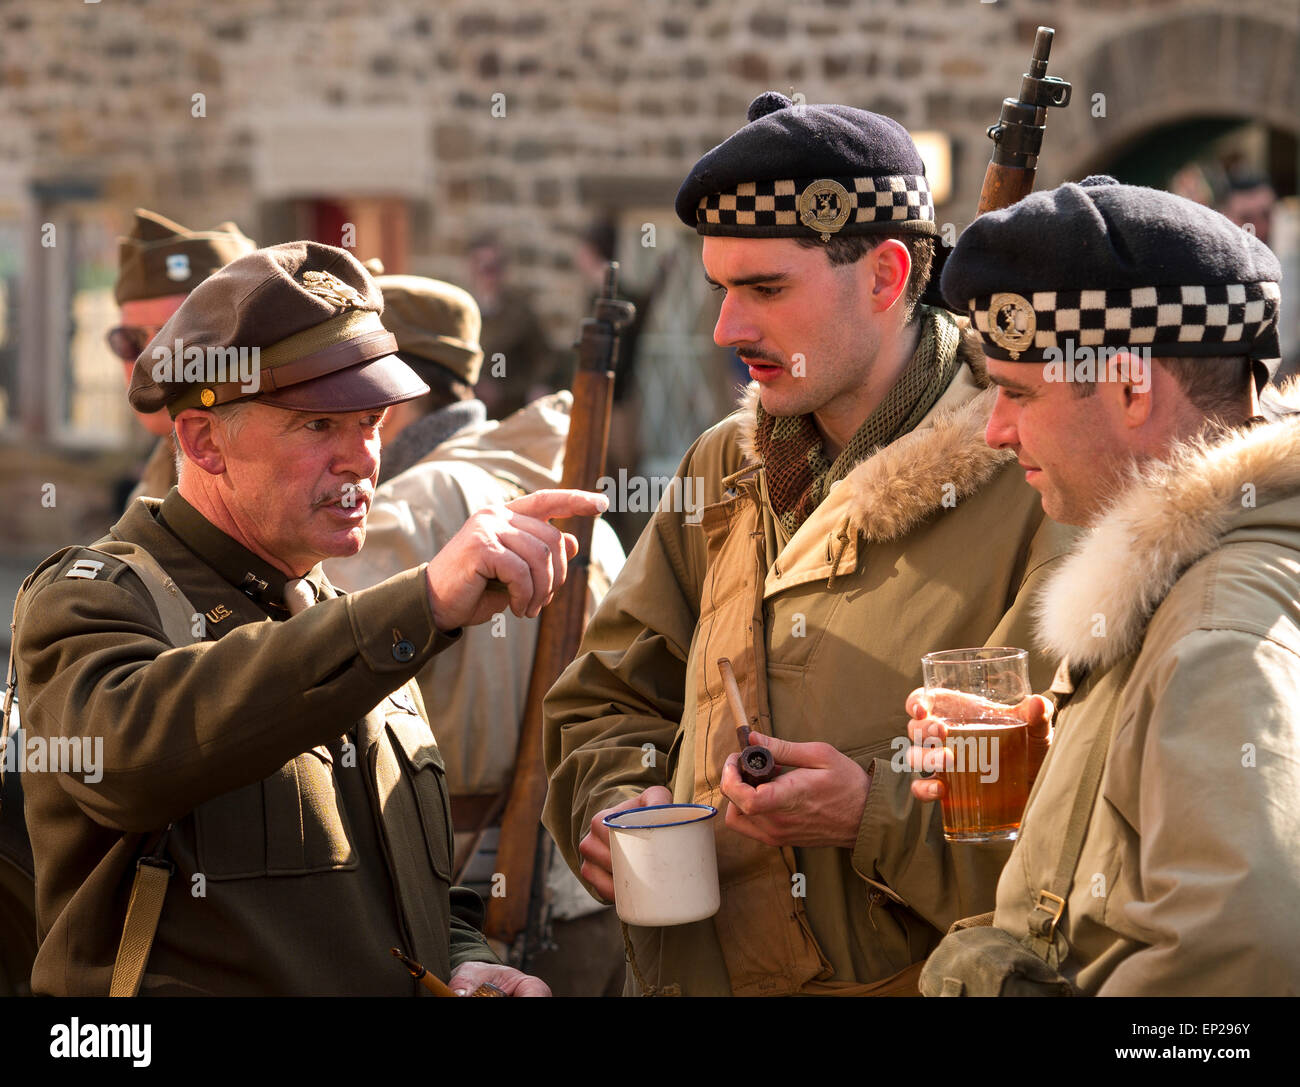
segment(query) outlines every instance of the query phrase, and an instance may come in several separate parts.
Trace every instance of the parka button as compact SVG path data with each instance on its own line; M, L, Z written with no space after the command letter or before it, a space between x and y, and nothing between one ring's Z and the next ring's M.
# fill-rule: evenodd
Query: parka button
M412 642L404 639L395 643L392 648L392 655L399 663L406 663L413 659L415 655L415 648Z

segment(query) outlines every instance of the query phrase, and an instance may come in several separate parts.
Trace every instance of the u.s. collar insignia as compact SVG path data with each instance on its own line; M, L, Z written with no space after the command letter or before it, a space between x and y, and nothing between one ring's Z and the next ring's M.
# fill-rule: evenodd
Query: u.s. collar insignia
M1036 314L1030 302L1021 295L1005 292L993 295L989 307L988 322L990 339L1009 353L1012 360L1018 360L1020 354L1033 343L1036 327Z
M231 610L223 603L221 603L205 613L206 617L216 625L232 614Z
M322 299L344 309L360 307L361 297L357 291L329 272L310 270L303 273L300 280L305 290Z
M832 179L820 179L809 184L797 197L797 207L801 223L815 231L819 231L822 242L829 242L831 234L838 232L847 221L851 212L852 201L849 192L844 186Z

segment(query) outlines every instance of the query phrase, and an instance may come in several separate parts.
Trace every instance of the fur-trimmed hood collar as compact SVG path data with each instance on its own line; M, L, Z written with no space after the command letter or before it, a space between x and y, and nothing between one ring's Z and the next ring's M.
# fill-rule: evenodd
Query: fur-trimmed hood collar
M1100 519L1083 534L1061 567L1050 577L1036 606L1039 642L1047 649L1069 659L1071 667L1105 668L1138 649L1151 618L1187 568L1218 547L1225 534L1254 517L1256 509L1300 491L1300 417L1292 416L1213 439L1181 442L1163 459L1137 467ZM1299 401L1300 382L1284 391L1288 401Z
M840 513L867 542L882 542L900 537L938 510L975 492L1015 456L1009 451L991 449L983 439L997 391L989 387L979 338L959 321L964 330L957 349L961 365L954 380L920 425L854 467L832 493L845 489L850 500ZM760 464L762 459L755 445L759 383L753 382L742 391L738 407L740 422L737 438L748 464ZM823 507L835 501L829 497Z

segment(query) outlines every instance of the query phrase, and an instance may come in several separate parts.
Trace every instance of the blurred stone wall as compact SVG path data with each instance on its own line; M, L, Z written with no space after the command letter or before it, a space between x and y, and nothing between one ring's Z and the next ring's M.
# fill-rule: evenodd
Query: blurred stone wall
M223 0L9 0L0 4L0 206L29 241L28 266L43 259L37 238L49 202L80 194L120 208L123 229L135 204L153 208L196 228L233 218L264 245L293 237L287 207L298 199L347 197L397 198L410 212L407 270L464 282L466 242L486 230L501 234L556 343L570 342L589 293L574 263L577 233L599 216L633 210L632 246L641 223L653 223L661 239L681 231L670 204L691 162L742 124L748 100L765 89L881 110L914 130L937 129L950 136L954 159L954 192L938 218L959 230L972 216L990 147L983 131L1018 84L1039 22L1058 30L1050 70L1074 82L1074 104L1050 121L1039 186L1079 176L1159 126L1198 116L1250 116L1294 133L1300 123L1300 0L753 0L563 0L525 4L515 0ZM24 434L0 434L9 468L0 481L0 504L24 510L50 470ZM10 517L2 551L62 542L67 525ZM683 323L707 353L713 309L700 286L699 312ZM102 497L79 511L87 530L106 525L114 512ZM47 298L34 286L23 296L24 319L38 329ZM372 255L375 238L357 237L357 256Z
M749 99L766 88L802 93L808 102L843 101L887 113L912 129L944 129L954 141L956 186L945 215L959 227L970 218L989 149L983 133L1003 96L1015 92L1038 23L1058 29L1051 70L1075 81L1075 103L1049 126L1042 183L1072 176L1148 126L1194 111L1250 112L1294 128L1300 111L1296 0L1000 0L792 0L735 4L729 0L568 0L522 4L517 0L337 0L301 4L268 0L103 0L99 3L9 2L0 9L0 190L71 178L97 181L108 200L157 207L192 226L233 218L259 230L269 198L343 191L405 194L417 207L410 270L461 278L465 240L489 228L509 236L517 268L541 289L540 307L558 333L576 320L583 295L572 264L573 235L601 211L630 203L658 207L657 227L672 230L671 197L692 161L739 126ZM1105 118L1091 116L1095 93L1105 94ZM205 116L193 117L195 94L203 94Z

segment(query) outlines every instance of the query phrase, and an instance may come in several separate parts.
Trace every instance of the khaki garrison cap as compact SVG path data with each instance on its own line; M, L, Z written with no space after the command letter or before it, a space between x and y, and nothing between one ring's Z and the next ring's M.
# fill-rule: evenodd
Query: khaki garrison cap
M450 371L472 387L478 381L483 355L479 339L482 321L478 305L468 292L450 283L412 275L387 275L375 279L383 294L383 324L395 335L399 349L403 354L434 362Z
M253 251L257 246L232 222L225 222L208 231L192 231L154 212L139 208L134 211L135 220L130 235L119 238L119 272L114 296L119 305L126 302L188 293L215 271L232 261Z
M332 412L375 410L422 396L430 390L394 353L398 341L382 324L383 299L373 279L348 251L315 242L297 241L257 250L228 264L196 288L136 360L128 394L133 409L148 413L166 407L173 418L186 408L205 408L249 398L290 410Z

